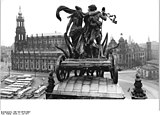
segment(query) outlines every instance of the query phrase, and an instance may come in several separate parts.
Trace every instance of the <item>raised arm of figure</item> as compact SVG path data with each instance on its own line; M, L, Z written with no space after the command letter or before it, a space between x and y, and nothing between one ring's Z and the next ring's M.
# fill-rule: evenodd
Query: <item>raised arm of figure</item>
M107 19L106 15L103 15L103 12L99 14L99 16L102 20L106 21Z
M92 11L88 12L88 15L92 16L95 15L99 14L101 12L99 11Z

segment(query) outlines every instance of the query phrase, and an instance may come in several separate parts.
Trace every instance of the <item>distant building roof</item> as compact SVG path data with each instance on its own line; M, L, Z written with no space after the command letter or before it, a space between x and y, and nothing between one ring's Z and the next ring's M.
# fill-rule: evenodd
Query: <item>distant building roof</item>
M123 37L120 37L119 42L124 42L124 41Z
M54 51L29 51L29 53L64 53L62 51L58 50ZM24 51L24 53L28 53L28 51ZM19 52L22 53L23 53L23 51Z
M159 64L159 60L151 60L146 62L149 64L159 65L157 64Z
M148 47L146 45L146 43L142 43L138 45L141 47L144 48Z
M150 65L145 65L141 68L147 70L157 70L159 69L155 67Z
M113 47L117 45L116 41L112 38L109 44L108 43L108 47Z
M39 36L37 37L45 36L43 37L50 36L65 36L61 33L43 33L41 34L33 34L29 37L36 37Z

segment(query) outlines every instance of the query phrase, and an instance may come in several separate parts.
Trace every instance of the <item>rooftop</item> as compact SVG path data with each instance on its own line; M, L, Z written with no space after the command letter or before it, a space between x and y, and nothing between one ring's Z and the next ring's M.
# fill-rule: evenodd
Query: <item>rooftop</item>
M155 67L150 65L145 65L141 68L147 70L156 70L159 69Z
M24 51L24 53L36 53L40 54L41 53L45 54L48 53L53 53L51 54L56 53L62 53L62 51L58 50L54 51ZM19 52L22 53L23 53L23 51Z
M149 60L151 61L147 61L147 63L157 65L159 64L159 60Z
M63 38L63 34L58 32L54 32L56 33L45 33L37 34L33 34L29 37L33 37L31 36L35 37L39 36L38 37L44 36L42 37L53 36L62 36Z

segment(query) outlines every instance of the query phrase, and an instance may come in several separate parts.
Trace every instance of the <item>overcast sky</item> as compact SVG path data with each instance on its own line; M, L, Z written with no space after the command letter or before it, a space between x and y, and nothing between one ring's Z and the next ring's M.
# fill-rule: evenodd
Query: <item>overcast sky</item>
M1 0L1 45L11 46L14 43L16 27L16 16L18 16L19 8L21 5L21 10L25 20L25 24L26 34L30 36L31 34L35 35L36 34L42 34L54 33L55 31L59 32L63 34L65 32L68 21L67 17L69 14L63 12L60 14L62 18L61 22L57 19L55 15L57 7L61 5L64 5L70 8L74 9L76 5L80 6L84 12L87 12L88 6L92 4L96 5L99 11L101 11L101 8L104 7L106 8L106 12L112 14L116 14L118 23L114 25L109 19L103 23L103 28L102 26L103 34L103 38L108 31L110 37L112 36L117 42L120 37L120 33L123 33L123 37L128 40L129 36L137 43L143 43L147 42L149 36L151 41L159 41L158 35L159 33L159 0Z

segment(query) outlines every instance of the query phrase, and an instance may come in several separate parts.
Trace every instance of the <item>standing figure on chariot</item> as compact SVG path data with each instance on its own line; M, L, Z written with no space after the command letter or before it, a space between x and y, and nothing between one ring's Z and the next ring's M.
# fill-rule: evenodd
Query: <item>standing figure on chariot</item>
M65 11L67 13L72 14L67 18L70 18L69 22L67 26L66 31L64 35L66 42L66 44L69 50L69 54L70 56L68 57L75 57L76 49L77 43L80 36L83 31L82 32L83 28L82 30L83 17L84 13L83 13L81 8L79 6L75 6L75 10L69 8L65 6L62 6L58 7L58 8L56 12L56 16L61 22L60 11ZM69 29L70 29L69 35L69 37L67 36ZM72 41L71 43L70 38L69 39L70 36ZM70 27L70 25L71 26L71 30Z
M66 56L66 57L75 58L84 58L91 57L89 58L98 57L106 57L104 56L103 55L103 49L101 44L102 34L101 30L102 26L102 22L98 19L106 20L108 15L105 13L105 9L104 11L102 7L102 12L98 11L97 12L97 8L95 5L92 5L88 6L88 11L87 13L83 13L81 8L77 6L75 6L75 10L69 8L65 6L59 6L56 12L56 16L61 22L60 11L64 11L67 13L72 14L67 18L70 18L69 22L67 26L66 31L64 35L65 41L66 39L66 44L68 48L69 52L69 57L67 54L63 49L56 47L59 49L63 51ZM82 25L84 19L85 25L83 28ZM68 32L69 31L69 37L67 36ZM71 42L70 40L71 37ZM68 30L70 29L70 31ZM96 40L96 44L95 42ZM109 18L110 20L110 17Z
M56 16L61 22L60 11L65 11L67 13L72 14L67 18L70 18L69 22L67 26L66 31L64 35L64 36L67 41L67 43L66 43L69 49L70 53L71 56L68 57L75 57L73 58L77 57L78 58L80 54L84 53L85 52L84 49L84 41L86 44L86 40L85 42L83 34L84 33L86 29L84 31L84 29L86 26L83 28L82 29L83 18L89 16L95 15L101 12L93 12L83 13L81 8L79 6L75 6L75 8L76 10L71 9L65 6L62 6L58 7L58 8L56 12ZM66 35L68 34L68 30L69 31L69 37ZM72 43L69 38L70 36L72 41ZM76 54L78 56L72 56ZM79 42L80 42L78 46L77 43ZM70 29L70 32L69 30Z
M67 18L70 18L69 22L67 26L65 34L67 34L70 27L71 26L70 32L69 33L70 38L71 36L72 42L73 47L75 50L77 45L78 39L83 31L82 30L83 16L82 9L80 7L76 6L75 5L76 11ZM71 25L72 23L72 27Z
M102 18L101 19L106 21L106 19L107 19L105 14L103 11L102 13L97 11L97 7L94 5L90 5L89 7L88 5L88 10L89 14L93 14L88 16L88 17L86 16L84 20L85 22L86 27L85 36L87 43L87 45L89 45L92 52L93 52L93 47L98 47L99 53L101 50L101 57L104 57L102 52L102 48L101 44L102 34L101 30L102 26L102 22L98 19ZM96 41L96 45L95 43L94 41Z

